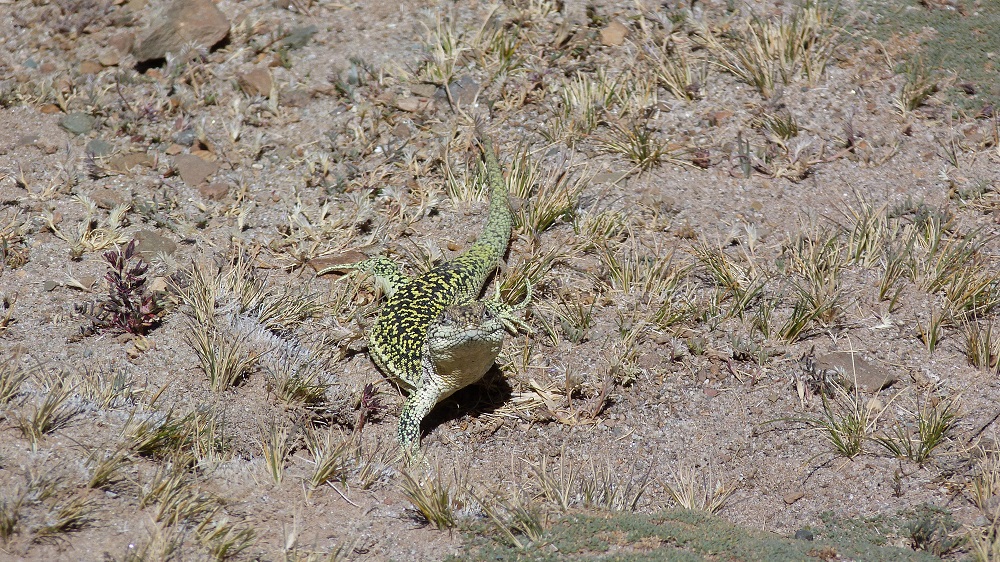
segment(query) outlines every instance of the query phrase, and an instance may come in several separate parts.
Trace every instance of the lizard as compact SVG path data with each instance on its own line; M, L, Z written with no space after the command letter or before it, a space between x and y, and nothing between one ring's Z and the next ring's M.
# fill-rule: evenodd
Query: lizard
M407 450L419 449L420 423L435 405L455 392L481 379L493 364L501 349L505 331L516 332L518 327L530 329L515 313L525 308L531 301L530 283L525 298L516 307L503 302L498 295L489 299L478 300L489 276L496 270L508 248L515 218L508 203L508 188L490 138L480 133L489 192L489 210L485 226L475 242L461 254L413 278L404 275L396 262L385 256L372 257L357 263L330 267L318 272L350 269L368 272L382 289L386 299L369 334L369 355L381 371L408 393L399 419L397 435L400 445Z

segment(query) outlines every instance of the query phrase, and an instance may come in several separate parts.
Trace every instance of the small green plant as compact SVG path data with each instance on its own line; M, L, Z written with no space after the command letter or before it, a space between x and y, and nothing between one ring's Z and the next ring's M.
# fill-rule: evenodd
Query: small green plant
M899 424L895 425L889 434L875 437L874 440L897 458L906 458L918 463L924 463L931 455L954 431L958 418L957 405L954 400L932 398L919 407L915 415L915 431Z
M318 435L316 430L308 430L305 435L306 447L310 452L314 466L309 479L310 488L317 488L328 482L345 479L349 466L350 440L343 440L335 442L332 431L328 431L322 436Z
M187 334L188 343L194 349L203 370L208 377L210 386L215 391L227 390L249 374L258 361L260 355L251 349L246 339L221 333L212 326L189 322Z
M26 369L16 364L15 360L11 359L0 360L0 406L5 406L21 393L22 384L26 381L35 369Z
M594 322L593 313L597 298L592 295L588 300L581 295L575 295L571 298L562 295L554 310L565 337L571 344L578 344L587 340L589 331ZM589 304L584 301L589 300Z
M536 504L523 498L518 494L508 502L495 496L492 502L485 501L473 493L472 496L481 507L484 512L510 545L522 551L532 547L539 547L543 542L543 537L546 525L546 519Z
M937 556L942 556L949 553L962 544L964 537L955 533L959 527L950 512L935 506L925 505L919 507L911 520L904 525L904 530L908 535L913 549L928 552Z
M577 209L582 191L587 183L585 177L568 172L565 165L543 167L540 162L531 158L526 147L516 152L510 166L509 182L511 194L524 202L515 213L515 228L528 234L537 246L539 236L554 225L558 220L572 221Z
M242 527L232 522L226 516L219 520L209 516L204 519L195 530L198 540L208 551L212 560L219 562L235 557L240 553L252 546L256 537L256 532L251 528Z
M725 484L719 479L713 479L711 473L700 472L692 467L682 467L671 472L669 481L661 484L667 491L679 507L689 510L702 511L712 514L716 513L724 507L728 499L735 490L735 486L731 484Z
M425 521L442 530L454 527L456 523L454 509L452 485L444 482L439 472L435 477L428 477L420 481L413 477L409 472L404 470L401 474L403 478L401 485L403 493Z
M937 347L942 337L942 327L951 322L949 311L945 308L931 311L931 317L926 326L918 320L917 325L918 336L925 345L928 351L933 353Z
M608 135L597 140L609 152L623 155L633 162L640 171L648 170L659 165L663 159L668 157L670 153L667 142L658 138L656 132L643 122L633 119L626 123L616 122L610 124L610 130Z
M832 397L828 397L826 393L821 393L823 411L820 416L797 418L801 421L820 431L832 446L838 455L851 459L863 451L865 442L871 437L886 407L875 399L865 400L857 387L849 391L836 382L830 384Z
M993 321L987 322L984 326L973 320L965 325L965 352L969 362L972 366L982 369L992 369L998 367L998 355L1000 355L1000 342L993 335Z
M276 483L280 484L284 474L284 464L293 443L290 438L292 434L291 428L272 420L266 429L261 427L259 441L263 457L269 474Z
M75 496L52 507L44 523L34 529L33 541L38 542L59 538L68 533L80 531L94 521L92 515L96 507L94 501L79 496Z
M90 488L108 490L123 479L122 469L129 463L128 449L119 448L108 454L100 454L96 451L92 452L88 459L88 464L91 468L91 475L86 486Z
M36 451L41 440L51 432L64 428L80 411L76 405L70 403L70 398L74 396L75 389L63 381L58 381L45 392L45 396L39 404L31 406L31 413L26 415L16 415L16 423L23 436L29 440L32 451Z
M972 484L972 491L973 501L986 517L993 518L995 524L1000 515L1000 506L995 505L995 499L1000 492L1000 452L994 448L987 448L980 446L978 450L978 460L975 466Z
M809 83L816 83L823 74L840 40L840 33L834 22L834 10L822 2L808 2L796 8L792 14L778 18L763 18L754 14L725 42L721 41L703 24L698 31L698 38L717 58L716 63L739 79L755 87L764 97L769 98L775 93L777 84L790 84L804 74Z
M640 472L634 463L628 473L620 472L607 464L599 468L592 463L589 474L580 474L580 494L583 506L595 507L611 511L637 511L639 503L648 486L652 469L648 470L644 473Z
M649 66L658 83L677 99L689 101L697 99L701 96L706 73L695 71L694 66L699 64L705 65L704 61L692 54L687 42L680 42L668 37L658 43L651 39L642 51L648 61Z
M756 125L762 129L770 141L775 143L785 148L787 141L799 135L799 128L797 122L792 114L788 110L775 113L767 113L762 116L756 121Z
M902 68L903 84L893 102L894 107L904 115L915 110L926 103L929 98L938 91L938 83L919 57L906 61Z

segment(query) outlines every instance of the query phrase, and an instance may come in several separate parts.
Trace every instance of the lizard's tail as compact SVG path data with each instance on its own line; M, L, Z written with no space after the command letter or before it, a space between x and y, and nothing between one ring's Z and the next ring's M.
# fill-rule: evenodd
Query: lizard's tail
M477 243L496 249L499 258L505 253L510 237L513 226L513 218L508 199L508 186L505 180L490 137L481 132L477 121L477 133L479 133L484 155L486 172L490 195L490 207L486 225Z

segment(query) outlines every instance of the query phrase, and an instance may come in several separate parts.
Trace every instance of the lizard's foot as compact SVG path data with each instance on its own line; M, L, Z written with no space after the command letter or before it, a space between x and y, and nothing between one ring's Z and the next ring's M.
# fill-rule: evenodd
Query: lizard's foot
M524 330L528 333L533 333L533 329L522 319L516 316L516 313L525 310L530 303L533 295L530 281L526 281L526 296L521 302L515 305L508 304L501 299L498 288L497 294L491 299L483 301L487 308L492 312L495 317L501 321L506 329L513 334L517 333L519 328Z
M402 285L410 281L400 270L398 264L386 256L377 256L353 263L332 265L317 272L317 276L336 271L359 271L367 273L373 276L377 285L386 297L390 297Z

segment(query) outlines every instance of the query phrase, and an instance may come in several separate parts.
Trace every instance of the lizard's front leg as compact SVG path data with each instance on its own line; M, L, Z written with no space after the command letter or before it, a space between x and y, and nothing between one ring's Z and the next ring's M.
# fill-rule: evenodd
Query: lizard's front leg
M434 367L430 358L425 353L421 360L423 372L418 385L409 395L404 405L400 416L398 428L398 439L400 444L405 451L415 451L419 448L420 426L422 421L438 402L442 394L442 390L435 384Z

